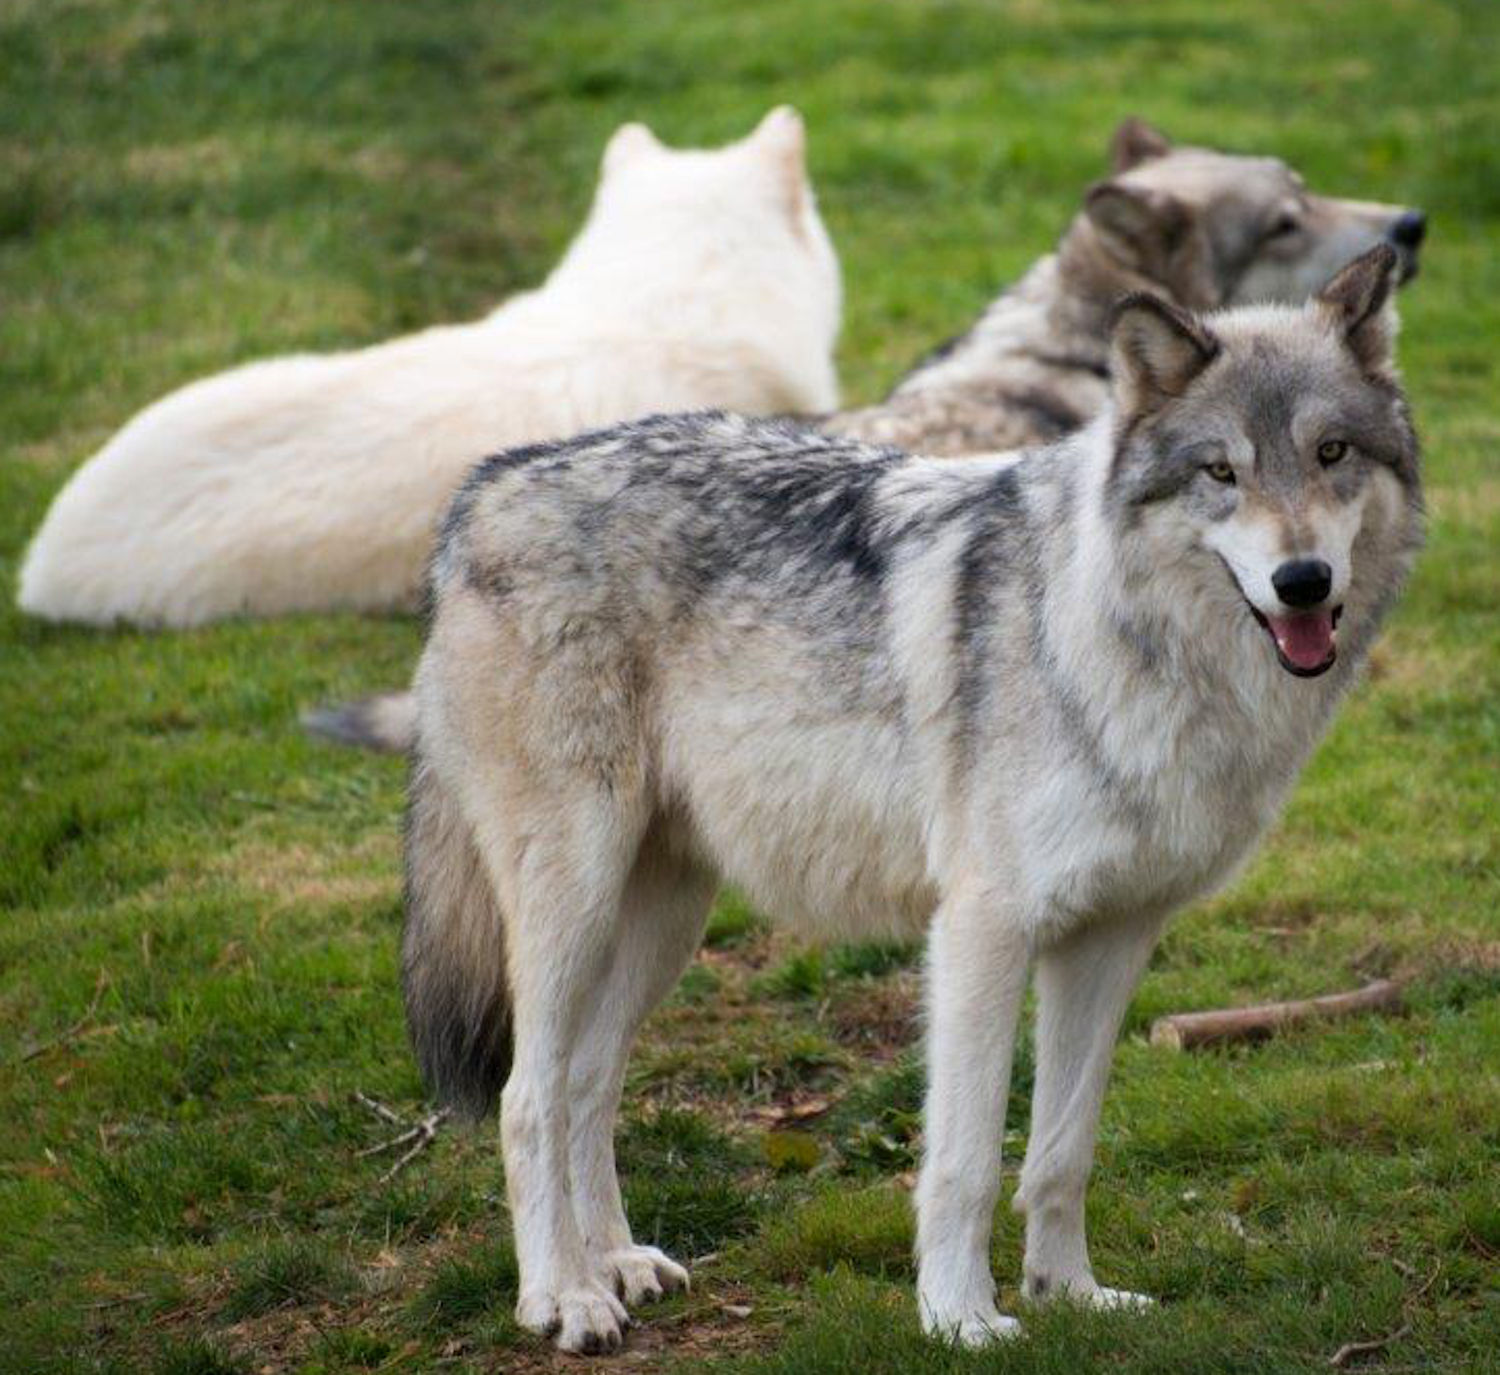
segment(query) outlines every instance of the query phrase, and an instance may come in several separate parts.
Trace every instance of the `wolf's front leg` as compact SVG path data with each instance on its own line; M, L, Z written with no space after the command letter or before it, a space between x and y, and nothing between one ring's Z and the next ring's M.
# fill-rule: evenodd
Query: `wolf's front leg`
M1000 1156L1015 1030L1027 972L1027 938L1020 921L1004 906L973 893L948 898L936 914L928 943L927 992L928 1013L925 1148L917 1194L918 1302L924 1330L976 1346L1017 1331L1018 1322L997 1312L989 1255L993 1213L999 1187Z
M1066 1295L1103 1307L1139 1306L1150 1302L1144 1296L1099 1286L1092 1273L1085 1236L1084 1208L1101 1106L1120 1022L1160 933L1160 921L1136 919L1084 927L1038 952L1036 977L1038 1000L1037 1059L1030 1141L1014 1206L1026 1215L1025 1294L1034 1301Z

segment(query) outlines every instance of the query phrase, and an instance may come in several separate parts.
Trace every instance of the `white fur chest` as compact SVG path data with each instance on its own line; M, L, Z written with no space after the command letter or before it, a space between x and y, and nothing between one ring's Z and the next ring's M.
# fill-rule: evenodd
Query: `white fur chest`
M1212 891L1229 879L1270 824L1307 753L1313 734L1302 722L1288 723L1277 683L1257 717L1185 694L1182 689L1140 693L1136 701L1114 704L1092 750L1067 750L1030 788L1018 807L1019 861L1031 910L1043 926L1068 925L1081 919L1114 914L1164 912Z

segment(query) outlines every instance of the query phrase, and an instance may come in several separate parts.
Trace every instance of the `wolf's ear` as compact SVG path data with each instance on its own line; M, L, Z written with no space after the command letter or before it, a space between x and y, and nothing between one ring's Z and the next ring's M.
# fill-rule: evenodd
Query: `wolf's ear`
M1121 414L1134 415L1153 410L1182 393L1219 353L1222 345L1202 321L1159 296L1144 291L1124 296L1115 309L1111 334L1111 366L1116 403Z
M1323 289L1316 298L1316 307L1330 319L1366 372L1382 374L1392 369L1396 323L1391 301L1398 256L1390 245L1381 243L1342 269Z
M789 104L774 108L764 117L745 142L763 166L769 169L779 200L794 218L801 215L806 184L806 135L804 122L799 112Z
M1156 259L1177 247L1192 225L1188 206L1166 191L1111 179L1093 184L1086 193L1084 211L1093 226L1118 253L1149 271L1156 267Z
M1159 284L1177 301L1193 309L1210 309L1222 303L1222 289L1214 273L1211 249L1195 208L1169 192L1119 177L1093 184L1085 195L1084 213L1106 253L1139 274Z
M1116 174L1127 171L1143 162L1166 155L1173 148L1170 140L1155 127L1140 119L1132 116L1122 121L1115 131L1110 144L1110 160L1112 172Z
M644 123L632 122L623 125L611 136L604 153L602 163L603 172L606 176L644 157L663 152L663 146L650 129Z

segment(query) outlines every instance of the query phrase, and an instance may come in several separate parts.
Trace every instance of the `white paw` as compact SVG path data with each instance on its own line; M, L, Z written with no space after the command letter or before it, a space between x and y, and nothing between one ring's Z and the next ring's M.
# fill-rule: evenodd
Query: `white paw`
M921 1306L922 1326L927 1335L942 1340L956 1343L968 1348L984 1347L1020 1334L1021 1326L1019 1320L1000 1314L994 1306L962 1313L936 1312L924 1302Z
M1144 1310L1155 1306L1155 1300L1147 1295L1129 1291L1096 1285L1091 1291L1087 1291L1079 1296L1082 1301L1096 1308L1107 1310Z
M1090 1278L1056 1281L1046 1276L1031 1276L1026 1279L1023 1288L1024 1296L1033 1303L1045 1303L1060 1299L1100 1310L1128 1311L1145 1309L1154 1306L1155 1301L1146 1295L1099 1285Z
M560 1350L577 1353L600 1353L618 1350L623 1343L625 1330L629 1324L628 1315L620 1300L603 1285L595 1281L556 1291L541 1290L522 1293L516 1309L516 1321L526 1330L542 1335L556 1334L556 1345Z
M661 1299L665 1294L689 1290L690 1284L688 1271L656 1247L641 1245L632 1245L606 1252L600 1260L602 1277L629 1306Z

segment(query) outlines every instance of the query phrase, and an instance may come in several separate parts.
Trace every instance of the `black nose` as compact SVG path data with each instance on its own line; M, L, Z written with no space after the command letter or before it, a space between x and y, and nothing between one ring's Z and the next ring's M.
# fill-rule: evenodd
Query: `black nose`
M1271 580L1276 592L1285 605L1300 608L1313 607L1326 599L1332 587L1332 571L1329 565L1320 560L1305 559L1286 562L1276 569Z
M1394 222L1388 231L1390 240L1396 245L1413 250L1419 247L1425 238L1427 219L1425 213L1419 210L1408 210L1401 214Z

